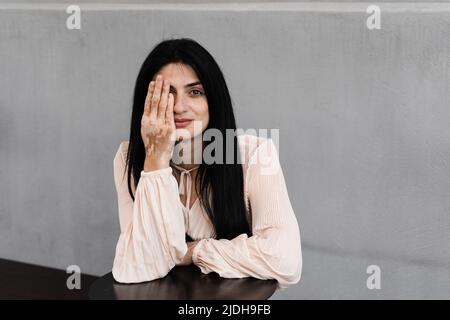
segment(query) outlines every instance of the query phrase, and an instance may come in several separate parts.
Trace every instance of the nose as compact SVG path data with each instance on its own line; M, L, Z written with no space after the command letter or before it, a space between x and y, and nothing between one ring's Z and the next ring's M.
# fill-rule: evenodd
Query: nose
M177 113L182 113L185 111L185 107L184 100L182 96L183 95L174 95L174 112Z

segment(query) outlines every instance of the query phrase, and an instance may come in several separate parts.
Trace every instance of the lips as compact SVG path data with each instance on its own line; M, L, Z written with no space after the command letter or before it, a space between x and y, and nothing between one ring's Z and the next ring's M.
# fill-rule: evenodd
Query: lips
M193 120L189 119L177 119L179 120L174 120L175 124L176 127L179 128L185 127L190 124L190 122Z

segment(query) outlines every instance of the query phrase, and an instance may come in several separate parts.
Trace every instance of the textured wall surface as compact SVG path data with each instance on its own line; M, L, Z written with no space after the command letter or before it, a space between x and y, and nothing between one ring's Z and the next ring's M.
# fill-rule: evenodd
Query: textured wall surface
M116 0L116 5L88 4L82 0L82 30L67 30L65 5L0 4L0 257L62 268L75 263L86 273L100 275L110 271L119 230L112 162L119 143L128 137L132 92L139 67L151 48L163 38L183 36L195 38L211 52L222 68L231 91L239 128L280 128L280 156L292 204L300 224L304 260L302 278L298 284L275 294L273 298L301 299L392 298L450 298L450 3L378 3L381 9L381 30L367 30L366 3L219 4L147 5L132 6ZM369 290L366 286L366 267L373 264L381 268L381 290Z

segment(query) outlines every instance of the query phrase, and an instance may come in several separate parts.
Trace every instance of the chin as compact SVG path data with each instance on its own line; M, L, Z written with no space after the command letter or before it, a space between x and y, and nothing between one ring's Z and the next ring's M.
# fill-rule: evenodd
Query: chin
M180 129L176 129L176 133L177 141L179 141L182 137L182 140L188 140L193 138L194 137L193 132L194 131L189 128L178 128Z
M184 128L177 128L175 132L176 132L177 142L180 137L182 137L184 141L185 140L191 139L198 136L202 134L203 130L202 129L204 128L200 127L196 127L191 125L193 124L190 124L190 125Z

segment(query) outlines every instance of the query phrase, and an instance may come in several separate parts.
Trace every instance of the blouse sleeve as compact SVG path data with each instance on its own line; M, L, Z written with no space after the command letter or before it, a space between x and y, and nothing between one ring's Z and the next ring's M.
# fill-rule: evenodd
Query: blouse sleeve
M235 278L252 277L262 279L277 279L280 289L299 282L301 276L302 258L299 226L289 199L284 177L281 168L275 146L271 139L266 139L256 150L250 158L247 174L248 186L248 196L250 201L252 216L252 236L248 238L247 234L242 234L231 240L210 238L199 241L193 252L193 262L205 273L215 272L225 278Z
M179 201L177 181L173 175L171 167L147 172L141 171L140 178L134 194L135 198L134 203L129 193L125 169L125 161L120 146L114 159L114 178L117 194L120 228L120 232L113 264L112 273L115 280L122 283L134 283L148 281L164 277L177 264L181 262L187 251L187 246L185 240L185 229L183 216Z

